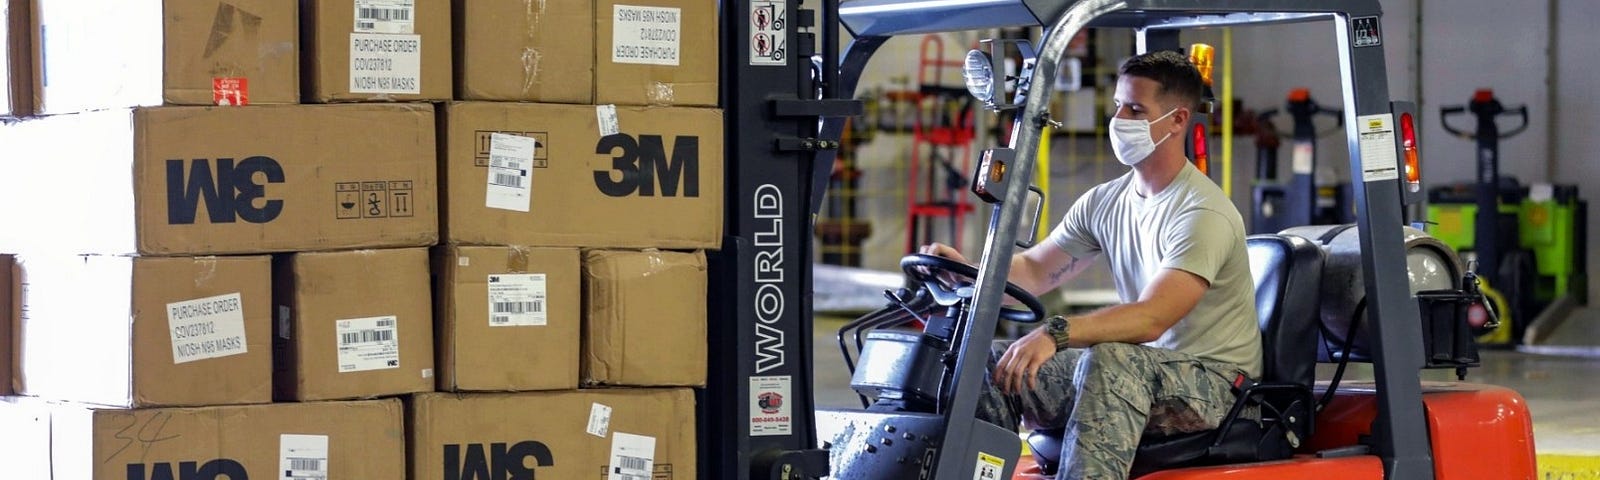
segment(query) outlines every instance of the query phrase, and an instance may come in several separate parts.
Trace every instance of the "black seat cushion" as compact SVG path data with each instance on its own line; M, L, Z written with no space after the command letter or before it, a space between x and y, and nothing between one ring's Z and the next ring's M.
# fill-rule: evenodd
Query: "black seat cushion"
M1317 326L1323 253L1316 245L1300 237L1277 235L1252 235L1246 241L1256 292L1258 320L1263 342L1263 372L1260 384L1302 386L1308 392L1314 381L1317 352ZM1310 436L1311 406L1294 395L1265 395L1265 401L1283 403L1275 406L1285 414L1301 416L1294 425L1262 425L1247 419L1227 429L1220 440L1216 430L1142 439L1132 471L1142 473L1188 465L1266 460L1286 457L1291 453L1283 434L1286 428L1302 439ZM1038 462L1047 474L1053 474L1058 465L1063 429L1036 431L1028 440ZM1238 419L1223 419L1224 426Z

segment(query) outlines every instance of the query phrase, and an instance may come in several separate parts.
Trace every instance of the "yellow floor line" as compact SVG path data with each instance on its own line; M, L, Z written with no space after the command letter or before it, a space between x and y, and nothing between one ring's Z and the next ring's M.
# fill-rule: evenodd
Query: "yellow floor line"
M1539 473L1538 478L1542 480L1600 480L1600 455L1579 455L1541 454L1536 457Z

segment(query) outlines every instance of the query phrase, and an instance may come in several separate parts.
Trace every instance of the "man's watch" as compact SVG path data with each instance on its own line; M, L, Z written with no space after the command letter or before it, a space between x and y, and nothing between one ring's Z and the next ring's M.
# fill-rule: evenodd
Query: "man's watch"
M1056 347L1058 351L1068 348L1070 322L1064 317L1060 315L1053 315L1046 320L1046 330L1054 340Z

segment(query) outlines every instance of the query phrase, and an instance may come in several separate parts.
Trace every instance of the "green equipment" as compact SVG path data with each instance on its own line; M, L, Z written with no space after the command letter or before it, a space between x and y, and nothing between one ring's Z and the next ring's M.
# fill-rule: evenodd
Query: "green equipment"
M1509 345L1529 342L1528 328L1535 323L1559 322L1562 312L1574 304L1587 304L1586 260L1585 256L1586 204L1575 185L1523 185L1514 177L1499 175L1499 141L1525 131L1528 121L1526 106L1504 107L1489 89L1478 90L1468 105L1441 107L1442 126L1455 136L1477 142L1477 182L1436 187L1429 191L1428 217L1432 223L1428 233L1461 252L1471 251L1481 277L1506 301L1500 308L1502 322L1509 325L1480 339L1483 343ZM1470 133L1451 127L1450 117L1469 112L1477 116L1477 129ZM1502 133L1495 121L1500 116L1518 116L1522 124Z

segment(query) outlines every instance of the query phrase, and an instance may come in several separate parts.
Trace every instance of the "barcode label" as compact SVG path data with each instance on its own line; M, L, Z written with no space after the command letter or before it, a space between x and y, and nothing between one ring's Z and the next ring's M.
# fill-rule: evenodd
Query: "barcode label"
M328 480L328 437L323 435L280 434L279 467L280 475L276 477L280 480Z
M650 461L643 458L624 456L620 457L620 463L619 468L633 470L644 470L649 468Z
M489 326L541 326L548 324L547 305L547 280L545 274L494 274L487 277Z
M534 138L517 135L492 133L490 137L489 160L485 203L486 207L524 212L529 212L531 197L531 167L539 144Z
M342 342L343 345L349 345L361 343L382 342L392 341L395 333L391 330L363 330L357 332L341 334Z
M338 320L336 323L338 371L342 373L382 369L398 368L400 361L400 347L397 328L397 318L392 316Z
M543 312L543 308L542 301L531 301L527 302L501 302L495 303L493 307L494 313L510 313L514 314L527 313L539 313Z
M613 432L610 461L610 480L650 480L652 476L655 447L655 437L636 435L620 432Z
M316 458L288 458L289 464L289 470L307 470L316 471L323 470L324 459Z
M494 173L492 183L494 185L519 189L524 187L524 177L519 175L498 173Z
M411 34L415 33L414 22L415 11L414 0L355 0L355 33Z
M357 18L361 20L384 21L411 21L411 10L402 8L383 8L357 7Z

